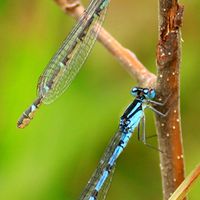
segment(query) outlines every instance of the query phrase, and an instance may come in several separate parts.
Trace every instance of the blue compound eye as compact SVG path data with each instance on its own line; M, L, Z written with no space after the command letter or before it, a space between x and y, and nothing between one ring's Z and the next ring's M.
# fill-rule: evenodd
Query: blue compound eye
M152 90L149 90L149 92L147 96L149 99L154 99L156 95L156 93L154 89L150 89Z
M134 97L137 96L138 90L137 86L136 88L135 86L131 91L131 93Z
M148 95L149 91L150 90L146 88L144 89L143 90L144 95Z
M131 93L135 98L138 94L139 89L136 87L135 87L131 90Z
M144 88L142 92L143 92L143 96L144 95L146 99L151 99L155 98L156 94L155 90L153 89Z

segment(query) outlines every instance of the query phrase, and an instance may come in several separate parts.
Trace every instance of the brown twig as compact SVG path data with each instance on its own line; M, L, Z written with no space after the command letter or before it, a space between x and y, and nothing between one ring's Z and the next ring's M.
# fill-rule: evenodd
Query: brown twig
M179 98L180 94L180 87L179 83L180 75L180 62L181 54L180 33L180 29L182 22L183 10L183 6L179 5L177 0L160 0L160 24L159 26L160 30L160 34L159 41L157 49L157 63L158 69L157 88L157 92L161 98L166 99L170 96L169 100L162 108L163 113L164 111L171 109L166 117L156 116L156 122L158 134L158 138L160 149L166 153L164 154L160 154L160 163L163 187L163 191L164 199L168 199L171 195L184 179L184 164L183 157L182 136L180 120L180 102Z
M170 200L181 200L186 196L188 192L194 184L197 179L198 177L199 179L200 173L200 165L198 165L191 173L191 174L187 176L187 177L176 190L173 194L169 199Z
M98 35L98 39L104 46L124 67L131 75L133 77L138 81L139 85L144 86L152 87L155 86L156 76L147 70L147 68L137 59L136 55L127 49L125 48L115 39L104 29L102 28L99 34ZM82 5L79 0L54 0L61 8L63 10L71 15L77 19L81 16L84 11L84 7Z

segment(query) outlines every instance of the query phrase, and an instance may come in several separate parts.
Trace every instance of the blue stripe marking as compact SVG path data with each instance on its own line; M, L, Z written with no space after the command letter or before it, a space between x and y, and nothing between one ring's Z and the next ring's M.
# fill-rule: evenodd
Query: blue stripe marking
M109 174L109 173L106 169L103 173L103 174L100 179L95 188L98 192L100 190L102 186Z
M114 165L114 163L123 150L124 149L120 146L117 146L115 150L108 163L112 166Z
M142 102L138 102L134 108L134 109L131 110L131 111L127 116L128 119L142 104Z
M130 132L133 132L136 127L137 127L141 119L144 115L143 111L141 110L137 112L131 119L129 124L128 125L129 129L130 127Z

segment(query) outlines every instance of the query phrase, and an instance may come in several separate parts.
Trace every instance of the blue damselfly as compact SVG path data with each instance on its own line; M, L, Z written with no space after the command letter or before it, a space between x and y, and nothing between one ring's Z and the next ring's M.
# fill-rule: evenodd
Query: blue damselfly
M132 135L132 134L136 127L138 127L142 119L143 121L145 116L144 111L147 107L151 109L162 116L167 115L158 111L154 108L150 106L150 102L158 105L162 105L162 103L156 102L151 99L155 98L156 94L155 90L146 88L134 87L131 92L134 97L135 97L134 101L130 104L123 114L120 119L120 123L118 132L114 136L108 146L101 159L97 168L93 174L82 194L80 198L82 200L95 200L99 197L99 193L102 192L104 185L106 180L110 178L110 174L112 174L115 168L116 161L119 156L123 151ZM146 145L146 138L143 134L142 140ZM109 188L104 188L107 190Z
M67 88L71 83L74 78L77 74L84 62L93 46L104 19L108 4L109 4L109 0L92 0L80 19L78 21L67 38L66 38L57 52L50 61L42 74L39 79L37 89L37 99L33 103L22 115L17 123L18 128L23 128L27 126L30 122L35 112L39 107L42 103L47 104L51 103L61 95Z

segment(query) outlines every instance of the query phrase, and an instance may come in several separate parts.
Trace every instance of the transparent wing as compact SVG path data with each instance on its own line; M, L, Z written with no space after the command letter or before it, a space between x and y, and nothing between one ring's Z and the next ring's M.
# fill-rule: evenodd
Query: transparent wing
M88 200L91 196L93 193L95 189L95 187L101 176L103 171L106 167L108 164L109 160L115 149L118 145L120 140L121 135L121 131L118 131L111 140L102 157L95 171L90 179L83 192L80 198L80 200ZM102 198L105 198L108 190L109 189L112 178L112 174L114 173L115 167L114 165L109 175L107 185L104 185L102 189L101 189L99 193ZM100 199L98 194L98 198L96 199Z
M98 33L100 29L105 16L106 11L106 7L102 9L103 10L98 10L103 0L99 1L95 1L93 0L77 24L74 28L71 33L63 43L63 44L47 66L44 71L38 82L38 96L43 96L43 102L47 104L53 102L57 98L65 91L72 81L77 74L83 64L95 42ZM98 14L95 13L99 11Z

